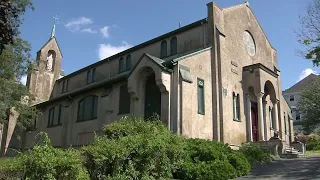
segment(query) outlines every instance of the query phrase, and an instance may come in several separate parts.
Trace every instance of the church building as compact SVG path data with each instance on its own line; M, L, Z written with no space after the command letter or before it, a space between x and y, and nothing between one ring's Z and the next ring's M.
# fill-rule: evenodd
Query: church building
M269 141L277 131L282 142L289 145L293 140L293 127L290 108L282 96L281 79L276 50L268 39L248 3L222 8L210 1L207 5L207 17L138 45L64 76L61 69L62 53L54 33L49 40L38 52L33 72L28 75L27 86L32 94L37 97L35 106L42 112L36 121L33 129L25 133L19 146L21 148L28 148L34 145L36 135L42 131L47 132L54 146L63 148L84 146L92 142L95 132L99 133L104 125L117 121L122 117L134 115L146 119L156 114L167 127L171 131L189 138L198 138L214 140L236 146L248 141L259 142Z

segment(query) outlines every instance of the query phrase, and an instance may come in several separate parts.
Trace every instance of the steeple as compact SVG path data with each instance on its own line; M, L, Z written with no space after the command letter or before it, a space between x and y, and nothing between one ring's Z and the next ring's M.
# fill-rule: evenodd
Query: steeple
M54 22L52 30L51 37L52 39L55 35L55 30L56 20L58 19L57 16L52 18L54 19Z

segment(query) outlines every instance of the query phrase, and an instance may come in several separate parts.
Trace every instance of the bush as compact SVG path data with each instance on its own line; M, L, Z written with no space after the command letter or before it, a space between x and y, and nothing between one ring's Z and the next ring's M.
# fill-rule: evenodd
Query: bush
M158 119L154 118L150 118L150 121L146 121L142 119L135 117L123 117L120 121L112 123L112 124L104 126L103 131L104 135L108 138L113 139L118 139L122 137L129 136L145 134L145 135L166 134L170 137L171 133L165 125Z
M311 134L313 135L309 135L307 138L306 147L307 150L312 151L320 150L320 136L315 134Z
M210 141L198 139L186 139L187 145L186 151L187 157L181 168L177 172L175 175L175 178L189 180L194 179L209 180L213 179L217 180L230 179L249 174L250 169L250 165L249 163L243 154L234 151L229 147L221 143Z
M258 163L263 163L270 162L272 159L271 153L266 151L258 146L257 144L251 143L243 143L239 150L248 160L252 165Z
M146 121L136 118L129 119L125 118L116 123L104 127L105 136L101 137L96 137L94 143L82 149L84 155L86 159L85 164L88 170L91 179L170 179L177 168L179 168L183 160L183 152L184 142L181 137L173 135L164 125L157 121Z
M49 139L45 134L43 144L35 146L31 151L19 154L18 157L14 158L15 160L8 163L9 168L3 169L7 172L22 172L24 179L38 179L55 180L53 179L66 180L72 179L79 180L84 180L89 179L88 173L82 164L82 159L79 151L73 150L72 149L64 150L53 148L50 143Z

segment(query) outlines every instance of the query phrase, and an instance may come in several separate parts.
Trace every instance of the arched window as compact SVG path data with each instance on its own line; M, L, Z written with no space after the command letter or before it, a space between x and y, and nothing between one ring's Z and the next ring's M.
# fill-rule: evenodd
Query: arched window
M98 96L92 95L84 97L82 100L79 101L78 106L78 117L77 121L83 121L92 120L97 118L98 100Z
M171 52L170 50L171 54L172 55L178 54L177 53L177 38L176 37L172 37L170 41L170 46Z
M119 73L126 71L125 70L125 62L123 57L121 57L119 61Z
M61 105L56 105L58 106L55 106L50 109L49 110L48 123L48 127L53 127L62 125L61 119L62 107Z
M161 42L161 49L160 58L168 57L167 56L167 41L165 40Z
M55 65L56 55L55 51L51 50L49 50L47 54L46 63L46 70L49 71L54 71Z
M129 55L131 54L127 55L126 60L126 68L127 72L129 69L130 71L132 67L131 60L131 55Z
M233 119L237 121L241 120L240 119L240 101L239 94L236 94L234 91L233 94Z

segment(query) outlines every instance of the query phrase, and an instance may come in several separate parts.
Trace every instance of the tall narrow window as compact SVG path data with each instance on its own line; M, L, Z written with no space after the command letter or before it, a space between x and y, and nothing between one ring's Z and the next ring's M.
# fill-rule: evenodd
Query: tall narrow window
M119 60L119 73L126 71L125 70L125 62L123 57L122 56Z
M168 57L167 56L167 41L165 40L161 42L161 49L160 58Z
M284 130L286 135L287 133L287 128L286 119L286 115L284 111Z
M90 96L85 97L81 100L79 101L78 106L78 122L90 120L96 119L97 117L98 101L98 97L94 95L90 95Z
M300 113L297 109L295 112L296 116L296 120L298 120L299 121L301 117L300 118Z
M131 55L127 55L126 60L126 71L131 70L132 67L130 66L132 66L131 61Z
M95 67L92 71L92 77L91 82L95 82L96 80L96 69Z
M69 87L68 89L69 83L69 79L67 79L66 82L66 87L65 91L68 92L68 91Z
M198 112L199 114L203 114L204 116L205 112L205 105L204 101L205 103L204 96L204 80L203 80L199 78L197 79L198 93Z
M177 54L177 38L176 37L172 37L170 41L170 49L171 55L173 55Z
M131 102L130 98L130 94L128 92L127 88L127 84L120 86L120 92L119 96L120 94L119 101L119 114L125 114L130 113L130 102Z
M235 94L233 91L233 119L237 121L241 120L240 119L240 101L239 94Z
M63 80L62 85L61 93L64 93L65 91L65 80L64 82Z
M59 105L52 107L49 111L48 123L48 127L53 127L58 126L62 124L61 121L61 116L62 106L60 105Z
M269 105L269 114L270 128L274 129L272 128L274 128L273 125L273 120L272 109Z
M87 84L91 83L92 76L91 71L92 70L88 70L87 73Z

